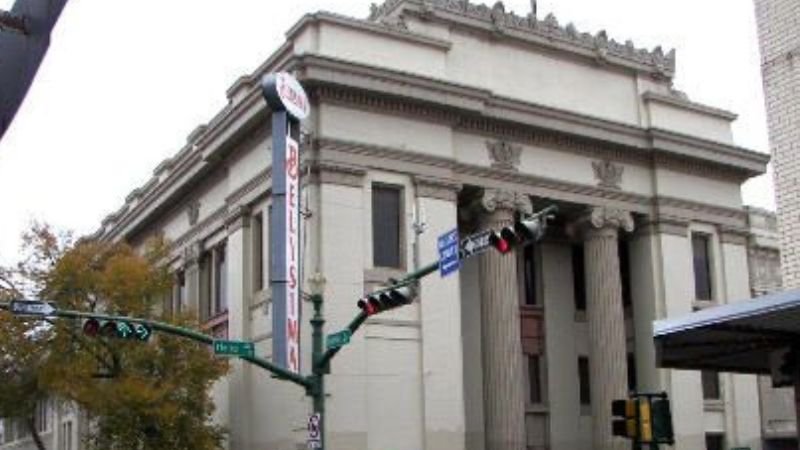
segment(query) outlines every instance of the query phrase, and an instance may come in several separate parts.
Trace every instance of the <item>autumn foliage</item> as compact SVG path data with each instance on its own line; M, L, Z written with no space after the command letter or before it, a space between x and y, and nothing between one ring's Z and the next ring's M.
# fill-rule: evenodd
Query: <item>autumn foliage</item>
M18 389L27 383L31 388L10 393L0 386L0 415L8 416L8 406L49 396L77 403L89 416L92 422L85 444L90 448L107 450L174 449L204 450L221 448L226 431L210 422L214 407L209 395L212 384L226 372L226 364L215 358L207 347L186 339L157 333L146 343L111 338L83 336L80 321L53 319L48 321L24 320L0 311L0 348L8 366L15 366L6 373L20 372ZM35 226L24 240L27 257L17 268L0 271L0 295L8 299L23 295L53 301L58 308L147 318L196 328L191 317L164 316L162 306L171 289L171 276L166 268L167 244L155 239L137 250L123 243L84 241L74 244L52 232L48 226Z

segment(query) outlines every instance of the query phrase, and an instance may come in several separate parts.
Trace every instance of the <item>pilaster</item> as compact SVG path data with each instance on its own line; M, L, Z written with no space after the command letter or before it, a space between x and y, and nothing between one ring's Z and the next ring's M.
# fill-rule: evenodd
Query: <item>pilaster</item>
M226 249L227 287L226 294L228 301L228 338L235 340L250 340L249 304L252 293L252 236L250 232L250 208L243 206L239 206L231 211L226 218L227 238ZM230 449L250 448L250 420L252 407L251 366L238 359L231 359L228 378L228 395L230 442Z

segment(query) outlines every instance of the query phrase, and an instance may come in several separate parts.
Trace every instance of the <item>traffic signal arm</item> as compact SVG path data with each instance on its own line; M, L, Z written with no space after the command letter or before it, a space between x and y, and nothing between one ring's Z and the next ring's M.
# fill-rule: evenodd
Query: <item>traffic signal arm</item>
M190 339L209 346L213 345L214 338L194 330L156 321L145 319L122 316L115 316L88 312L65 310L58 310L53 313L53 316L75 319L92 319L110 321L121 321L146 325L157 331ZM295 373L284 369L264 359L254 356L241 356L240 358L269 371L279 377L293 382L305 388L309 388L312 383L307 378ZM7 309L7 305L0 304L0 308Z

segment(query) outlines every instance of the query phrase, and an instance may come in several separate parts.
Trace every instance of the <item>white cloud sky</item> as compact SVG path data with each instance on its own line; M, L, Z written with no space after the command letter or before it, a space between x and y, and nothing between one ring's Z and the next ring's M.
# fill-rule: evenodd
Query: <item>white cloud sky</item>
M304 13L325 10L363 18L369 12L369 0L296 0L289 2L254 0L172 0L166 1L70 0L53 35L51 48L25 101L0 145L0 264L16 260L20 234L34 218L81 233L93 232L105 215L119 208L130 191L148 181L156 165L180 149L188 133L198 125L207 122L225 103L225 91L238 76L252 71L283 42L284 34ZM678 60L676 87L688 93L692 100L733 111L741 115L733 127L737 144L764 152L768 151L752 0L605 0L540 0L537 5L540 18L553 11L561 23L574 22L579 29L593 32L604 29L619 42L631 38L638 46L676 48ZM774 209L770 177L749 181L744 190L745 203ZM506 7L524 15L531 8L528 0L505 1ZM10 9L11 0L0 0L0 8Z

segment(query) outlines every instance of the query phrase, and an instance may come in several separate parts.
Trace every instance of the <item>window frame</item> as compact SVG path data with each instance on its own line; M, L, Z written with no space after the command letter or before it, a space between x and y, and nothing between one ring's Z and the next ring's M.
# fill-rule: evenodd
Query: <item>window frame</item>
M715 300L714 266L713 259L712 234L693 230L690 234L690 243L692 251L692 262L695 300L701 302L711 302ZM703 286L701 286L702 274L698 272L698 259L702 258L698 254L698 246L695 242L702 240L705 259L704 264L704 268L706 277L707 290L703 290Z
M372 181L370 187L370 211L371 247L372 251L371 260L371 265L374 268L391 269L404 269L406 264L405 245L405 200L406 190L405 186L401 184L377 181ZM380 190L393 191L397 194L397 230L396 261L389 261L388 264L382 264L387 261L378 261L377 243L381 240L385 240L385 236L379 236L378 230L385 230L385 228L377 225L376 191Z

